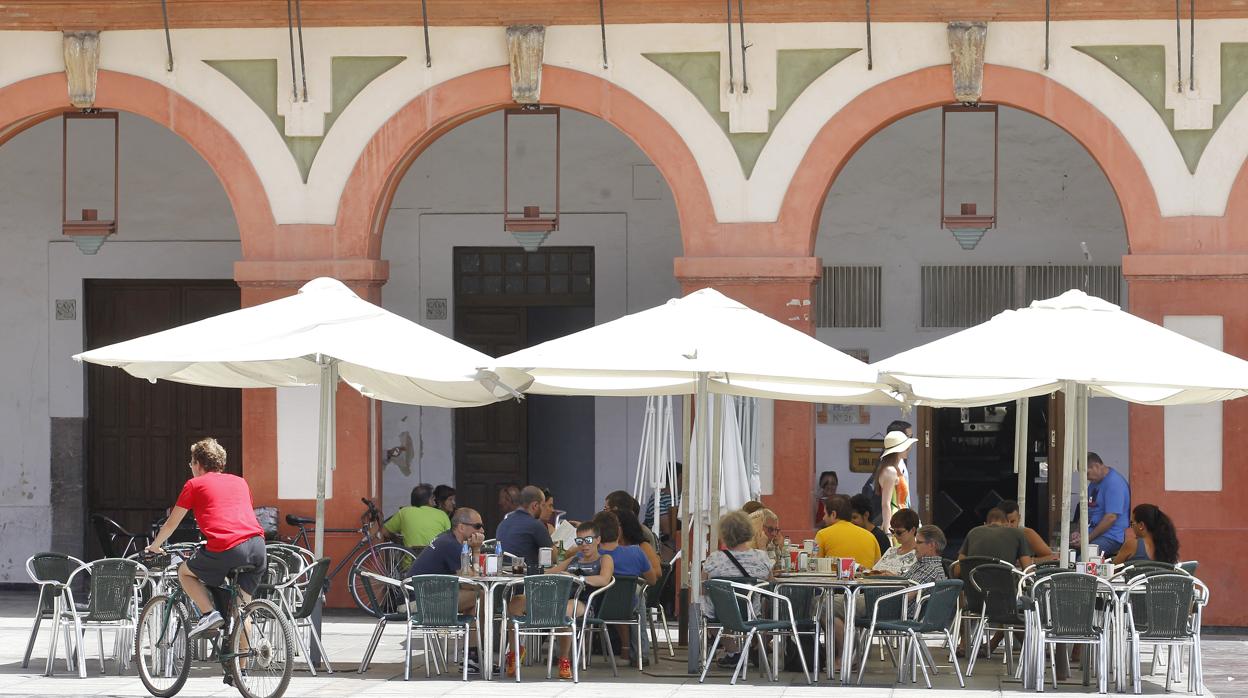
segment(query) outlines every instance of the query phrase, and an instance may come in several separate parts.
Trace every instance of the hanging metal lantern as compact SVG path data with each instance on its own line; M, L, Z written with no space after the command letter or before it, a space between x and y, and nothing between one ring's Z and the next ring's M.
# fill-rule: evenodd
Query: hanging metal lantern
M560 204L560 149L561 133L560 124L561 116L559 107L546 107L535 106L504 110L504 227L527 252L535 252L549 235L559 227ZM510 201L511 160L510 156L511 120L518 117L554 118L554 141L553 192L554 212L543 214L540 205L524 204L519 213L513 212ZM525 172L526 179L540 173Z
M116 233L119 204L119 127L118 112L108 112L93 110L63 113L62 164L62 204L63 234L71 237L82 253L92 255L98 251L106 238ZM97 181L93 174L74 159L84 155L80 150L70 148L71 129L94 131L87 136L94 137L108 131L112 141L112 164L111 179L112 209L106 217L101 218L99 207L81 208L78 218L70 218L69 202L72 197L78 204L80 197L97 206L107 202L98 192L101 187L89 186L90 192L71 191L71 173L76 185L93 184ZM88 125L111 121L111 129L90 129Z
M941 228L950 230L961 248L965 250L974 250L988 229L996 228L999 161L999 113L996 105L948 105L943 108L942 116L940 205L941 209ZM969 113L991 114L993 119L992 138L992 188L990 212L985 213L980 210L980 202L959 202L959 213L949 213L946 198L948 161L949 151L947 147L948 125L951 115L956 119L957 115Z

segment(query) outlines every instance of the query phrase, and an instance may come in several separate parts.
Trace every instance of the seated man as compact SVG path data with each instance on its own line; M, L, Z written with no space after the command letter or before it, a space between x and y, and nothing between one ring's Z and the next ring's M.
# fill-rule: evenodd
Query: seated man
M987 515L985 524L974 528L967 535L958 556L959 560L975 556L991 557L1024 567L1031 565L1032 561L1030 546L1022 530L1009 524L1005 513L1000 508L992 508Z
M451 529L435 538L417 557L407 572L407 577L430 574L447 575L457 575L472 576L472 571L461 571L461 555L464 544L468 545L474 560L478 554L484 538L483 533L484 526L480 514L472 508L458 508L451 517ZM478 589L460 586L457 610L462 614L472 613L476 605ZM476 650L474 646L469 650L468 661L470 673L479 671Z
M882 553L892 547L888 536L872 521L873 510L870 498L865 495L859 494L851 497L851 506L853 510L852 523L870 532L876 539Z
M872 568L881 556L880 547L875 537L869 532L852 523L853 508L847 495L834 495L827 499L827 518L829 525L818 532L815 538L819 556L824 557L851 557L863 568Z
M392 539L399 538L404 546L411 548L422 548L428 545L437 537L451 528L451 524L448 514L440 508L433 505L434 490L430 485L421 483L412 489L410 497L410 506L402 508L385 521L383 528L386 537Z
M1033 562L1038 563L1053 559L1057 557L1042 536L1030 527L1023 526L1018 504L1015 500L1004 500L998 504L997 508L1001 509L1006 515L1008 524L1022 530L1030 548Z
M546 496L540 488L531 485L523 488L515 498L516 509L500 522L496 531L496 537L504 552L524 559L526 568L535 572L540 570L539 561L539 548L554 546L546 525L538 519Z

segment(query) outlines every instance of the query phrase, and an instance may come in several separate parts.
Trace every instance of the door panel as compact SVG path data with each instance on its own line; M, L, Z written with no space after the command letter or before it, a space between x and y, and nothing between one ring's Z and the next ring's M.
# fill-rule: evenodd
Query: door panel
M104 513L134 533L147 532L152 521L172 505L189 474L187 450L192 442L209 435L218 439L230 455L228 471L240 474L241 436L241 390L194 387L162 380L154 383L132 377L117 368L88 365L86 369L87 393L87 513ZM85 346L90 349L152 333L240 308L239 288L231 281L123 280L88 280L85 284ZM93 559L102 553L88 521L86 550Z
M488 406L455 410L455 462L457 501L480 510L487 532L494 532L499 519L496 503L498 490L503 483L515 483L523 486L527 481L527 408L523 401L508 400ZM499 356L524 348L526 311L524 307L502 308L485 308L463 307L455 312L456 340L492 356Z

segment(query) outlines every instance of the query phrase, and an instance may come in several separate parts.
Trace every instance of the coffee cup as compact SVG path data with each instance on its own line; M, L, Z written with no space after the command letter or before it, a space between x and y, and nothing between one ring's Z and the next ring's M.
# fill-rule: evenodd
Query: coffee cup
M546 568L552 566L552 548L548 547L539 548L539 567Z
M822 558L816 558L816 570L817 572L830 574L834 572L837 564L836 558L820 557Z
M1089 560L1100 557L1100 552L1099 545L1095 544L1088 544L1088 554L1087 556Z
M802 549L809 555L813 555L815 547L815 539L804 539L802 545Z

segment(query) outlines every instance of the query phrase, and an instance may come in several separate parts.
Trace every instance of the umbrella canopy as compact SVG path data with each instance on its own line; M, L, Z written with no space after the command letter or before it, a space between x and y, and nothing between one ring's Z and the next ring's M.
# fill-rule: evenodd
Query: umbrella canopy
M325 480L334 463L335 403L333 399L339 376L367 397L412 404L446 407L482 406L518 394L512 386L522 389L529 378L512 370L501 381L497 374L479 369L492 361L490 357L359 298L338 280L320 277L304 285L295 295L75 355L74 360L121 368L133 376L154 381L158 379L212 387L257 388L319 385L321 391L317 480L315 553L323 555Z
M1064 464L1072 464L1080 477L1080 530L1087 531L1087 404L1089 396L1109 396L1141 404L1174 405L1218 402L1248 395L1248 362L1128 313L1116 306L1075 289L1054 298L1036 301L1024 309L1006 311L981 324L872 364L913 403L935 406L963 406L986 405L1060 390L1066 395ZM1069 534L1071 482L1069 475L1062 480L1061 539L1064 547ZM1016 435L1016 471L1024 478L1025 437ZM1018 403L1021 428L1025 429L1026 411L1024 399ZM1087 535L1080 538L1086 560ZM1025 491L1020 482L1020 501Z
M495 370L522 369L535 379L526 392L563 395L631 396L695 393L698 375L707 375L709 392L776 399L853 404L898 404L870 366L797 330L753 310L712 289L703 289L665 304L501 357L490 364Z
M1248 395L1248 362L1220 351L1124 311L1117 306L1075 289L1054 298L1036 301L1026 308L1004 311L984 323L872 364L885 378L899 387L913 403L940 406L985 405L1016 398L1051 393L1070 381L1087 387L1092 396L1107 396L1143 404L1168 405L1216 402Z
M252 388L316 385L321 381L318 356L336 360L341 378L367 396L393 402L444 407L480 406L511 396L508 386L522 388L528 378L513 370L500 382L496 375L478 370L493 361L490 357L358 297L337 279L319 278L304 285L295 295L75 355L76 360L119 367L135 377L217 387Z

